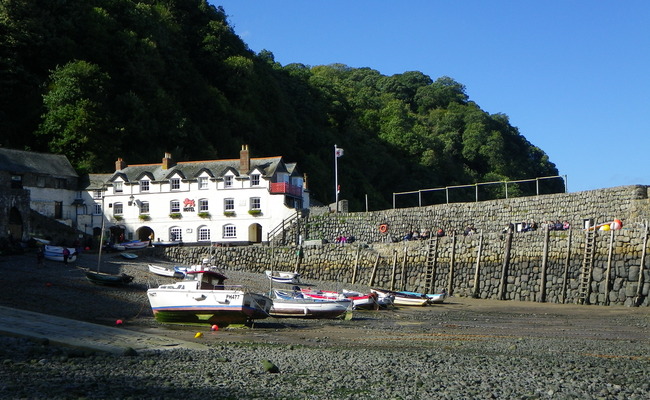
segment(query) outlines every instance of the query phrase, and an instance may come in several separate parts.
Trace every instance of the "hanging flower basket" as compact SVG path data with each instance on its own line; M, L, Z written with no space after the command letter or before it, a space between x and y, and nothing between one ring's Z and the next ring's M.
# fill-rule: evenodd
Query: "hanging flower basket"
M178 219L182 218L182 214L180 213L170 213L169 216L171 219Z

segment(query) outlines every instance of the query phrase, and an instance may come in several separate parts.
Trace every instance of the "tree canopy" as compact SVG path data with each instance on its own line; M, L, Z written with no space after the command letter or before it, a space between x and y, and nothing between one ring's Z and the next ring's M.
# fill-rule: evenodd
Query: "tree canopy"
M0 121L2 146L65 154L80 172L110 172L116 158L121 157L131 164L156 162L168 151L179 161L236 157L241 144L249 144L253 156L282 155L288 161L295 161L307 175L313 197L325 203L334 201L333 145L347 150L339 162L341 197L349 200L351 210L361 210L367 194L372 210L391 206L393 192L488 181L513 180L557 175L557 169L542 150L528 142L503 114L488 114L468 97L465 86L446 75L435 80L416 70L388 76L370 68L352 68L342 64L314 66L276 63L272 51L252 52L228 23L226 11L203 0L55 0L44 2L24 0L0 0ZM546 192L564 190L560 182L546 184ZM528 195L532 189L521 187L520 192Z

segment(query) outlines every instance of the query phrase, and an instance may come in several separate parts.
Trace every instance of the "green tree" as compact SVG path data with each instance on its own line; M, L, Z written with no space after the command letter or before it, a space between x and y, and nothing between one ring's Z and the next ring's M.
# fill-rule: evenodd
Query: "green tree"
M105 154L110 142L112 146L121 147L112 132L110 112L107 106L106 87L110 80L109 76L96 65L83 61L74 61L52 72L50 84L44 98L44 104L47 111L43 116L43 121L37 133L47 138L50 151L59 154L66 154L74 167L82 171L92 171L102 167L104 160L98 155Z

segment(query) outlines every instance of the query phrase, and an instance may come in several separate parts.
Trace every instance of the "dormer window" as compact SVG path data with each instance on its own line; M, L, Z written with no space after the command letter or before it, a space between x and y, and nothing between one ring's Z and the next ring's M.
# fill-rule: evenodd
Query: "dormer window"
M149 192L150 188L150 181L148 180L141 180L140 183L140 191L143 192Z
M224 178L224 188L232 188L233 186L233 176L229 175L226 175Z
M114 192L116 193L123 192L123 184L121 181L117 181L115 182L114 183Z
M173 190L179 190L180 188L180 178L171 178L170 181L170 189Z
M260 175L258 174L252 174L250 177L251 186L259 186L260 184Z
M201 191L202 190L208 189L208 177L199 177L198 180L198 187Z
M99 190L93 190L93 198L96 199L101 199L103 194L101 189L97 189Z

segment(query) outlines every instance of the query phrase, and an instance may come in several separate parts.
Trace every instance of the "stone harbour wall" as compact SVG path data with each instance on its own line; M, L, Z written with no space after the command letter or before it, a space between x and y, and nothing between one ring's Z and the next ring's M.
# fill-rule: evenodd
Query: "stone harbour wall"
M329 280L347 284L431 293L445 291L452 295L506 300L575 303L579 301L585 243L584 219L591 219L598 224L618 218L623 221L624 229L613 231L599 231L596 236L594 260L588 293L583 303L602 305L649 306L650 274L647 259L648 188L644 186L628 186L594 191L470 203L464 203L358 213L326 213L301 219L288 236L305 239L301 248L291 243L281 246L258 245L238 247L185 247L154 249L160 257L186 265L195 264L204 258L213 257L214 262L228 269L262 273L269 269L300 272L305 280ZM535 231L512 234L509 255L506 249L509 235L502 230L507 224L534 220L539 223L549 220L568 220L573 228L565 231L548 231L542 227ZM443 226L448 236L416 241L399 241L405 231L414 229L434 231ZM344 245L332 243L338 235L354 236L356 241ZM478 233L466 236L462 234L464 227L472 224ZM382 223L389 226L388 232L382 234L378 228Z

